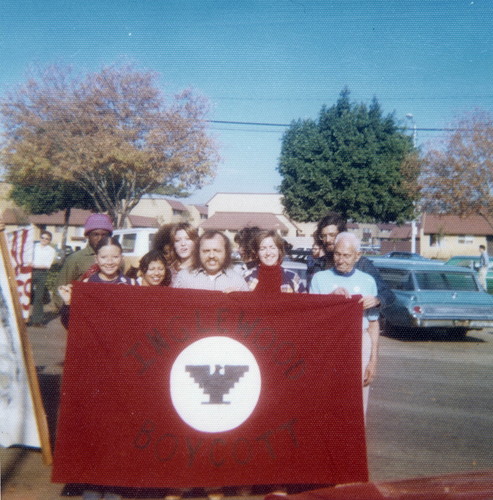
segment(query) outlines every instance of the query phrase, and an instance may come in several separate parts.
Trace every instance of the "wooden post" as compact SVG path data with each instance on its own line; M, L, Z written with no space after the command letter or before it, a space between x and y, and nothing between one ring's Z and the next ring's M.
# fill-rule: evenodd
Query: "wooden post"
M28 337L26 324L22 314L22 309L19 299L15 274L11 261L10 253L7 245L3 223L0 223L0 241L1 253L4 261L13 304L15 317L18 328L19 334L30 391L32 397L34 410L41 446L43 460L46 465L51 465L52 461L52 456L48 425L40 390L37 374L30 342Z

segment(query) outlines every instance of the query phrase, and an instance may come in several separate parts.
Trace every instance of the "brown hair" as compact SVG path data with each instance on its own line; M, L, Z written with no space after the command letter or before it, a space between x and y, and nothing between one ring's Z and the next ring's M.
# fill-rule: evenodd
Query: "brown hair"
M174 247L175 239L177 232L181 230L184 230L196 246L199 239L197 229L187 222L179 222L181 223L166 224L160 227L153 239L153 249L161 252L165 259L167 266L177 269L179 262L179 260Z
M253 242L256 235L262 230L257 226L248 226L239 230L234 236L234 240L237 245L242 248L243 252L242 257L245 263L256 260L256 254L253 248Z
M347 231L347 219L340 214L336 212L329 212L318 222L316 232L315 230L314 237L315 241L323 246L323 239L321 235L323 229L330 225L335 225L337 228L339 233Z
M285 255L285 240L274 230L263 230L256 234L255 238L253 242L253 249L256 255L256 260L259 261L258 254L259 249L263 240L270 237L272 238L274 243L279 250L279 262L281 262Z

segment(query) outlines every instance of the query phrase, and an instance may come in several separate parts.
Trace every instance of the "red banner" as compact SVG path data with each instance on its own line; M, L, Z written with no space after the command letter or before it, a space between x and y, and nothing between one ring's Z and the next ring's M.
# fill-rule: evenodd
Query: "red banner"
M255 484L344 483L367 480L366 452L361 381L361 307L356 300L347 300L339 296L318 296L287 294L224 293L151 287L112 286L103 284L76 283L74 287L52 481L131 487L212 487Z

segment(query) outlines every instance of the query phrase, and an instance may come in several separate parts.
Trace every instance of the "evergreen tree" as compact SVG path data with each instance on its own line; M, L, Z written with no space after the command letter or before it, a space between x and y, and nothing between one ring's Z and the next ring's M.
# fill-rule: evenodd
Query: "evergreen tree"
M413 147L411 139L400 130L393 115L384 116L377 100L373 99L370 106L352 103L349 98L349 91L345 88L334 106L322 108L318 120L294 120L284 135L278 169L283 179L280 187L284 205L289 216L298 221L315 221L328 211L336 211L351 219L363 222L375 222L402 221L413 217L413 203L417 194L416 185L418 173L417 153Z

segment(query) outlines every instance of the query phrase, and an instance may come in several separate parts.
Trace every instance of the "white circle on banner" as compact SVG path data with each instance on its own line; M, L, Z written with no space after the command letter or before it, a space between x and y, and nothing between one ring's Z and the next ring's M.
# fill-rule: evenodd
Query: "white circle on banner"
M212 433L226 431L236 428L248 419L254 410L259 398L261 389L261 375L257 361L249 349L239 342L228 337L213 336L201 339L186 347L178 356L172 366L170 377L170 392L173 405L181 419L190 426L199 431Z

